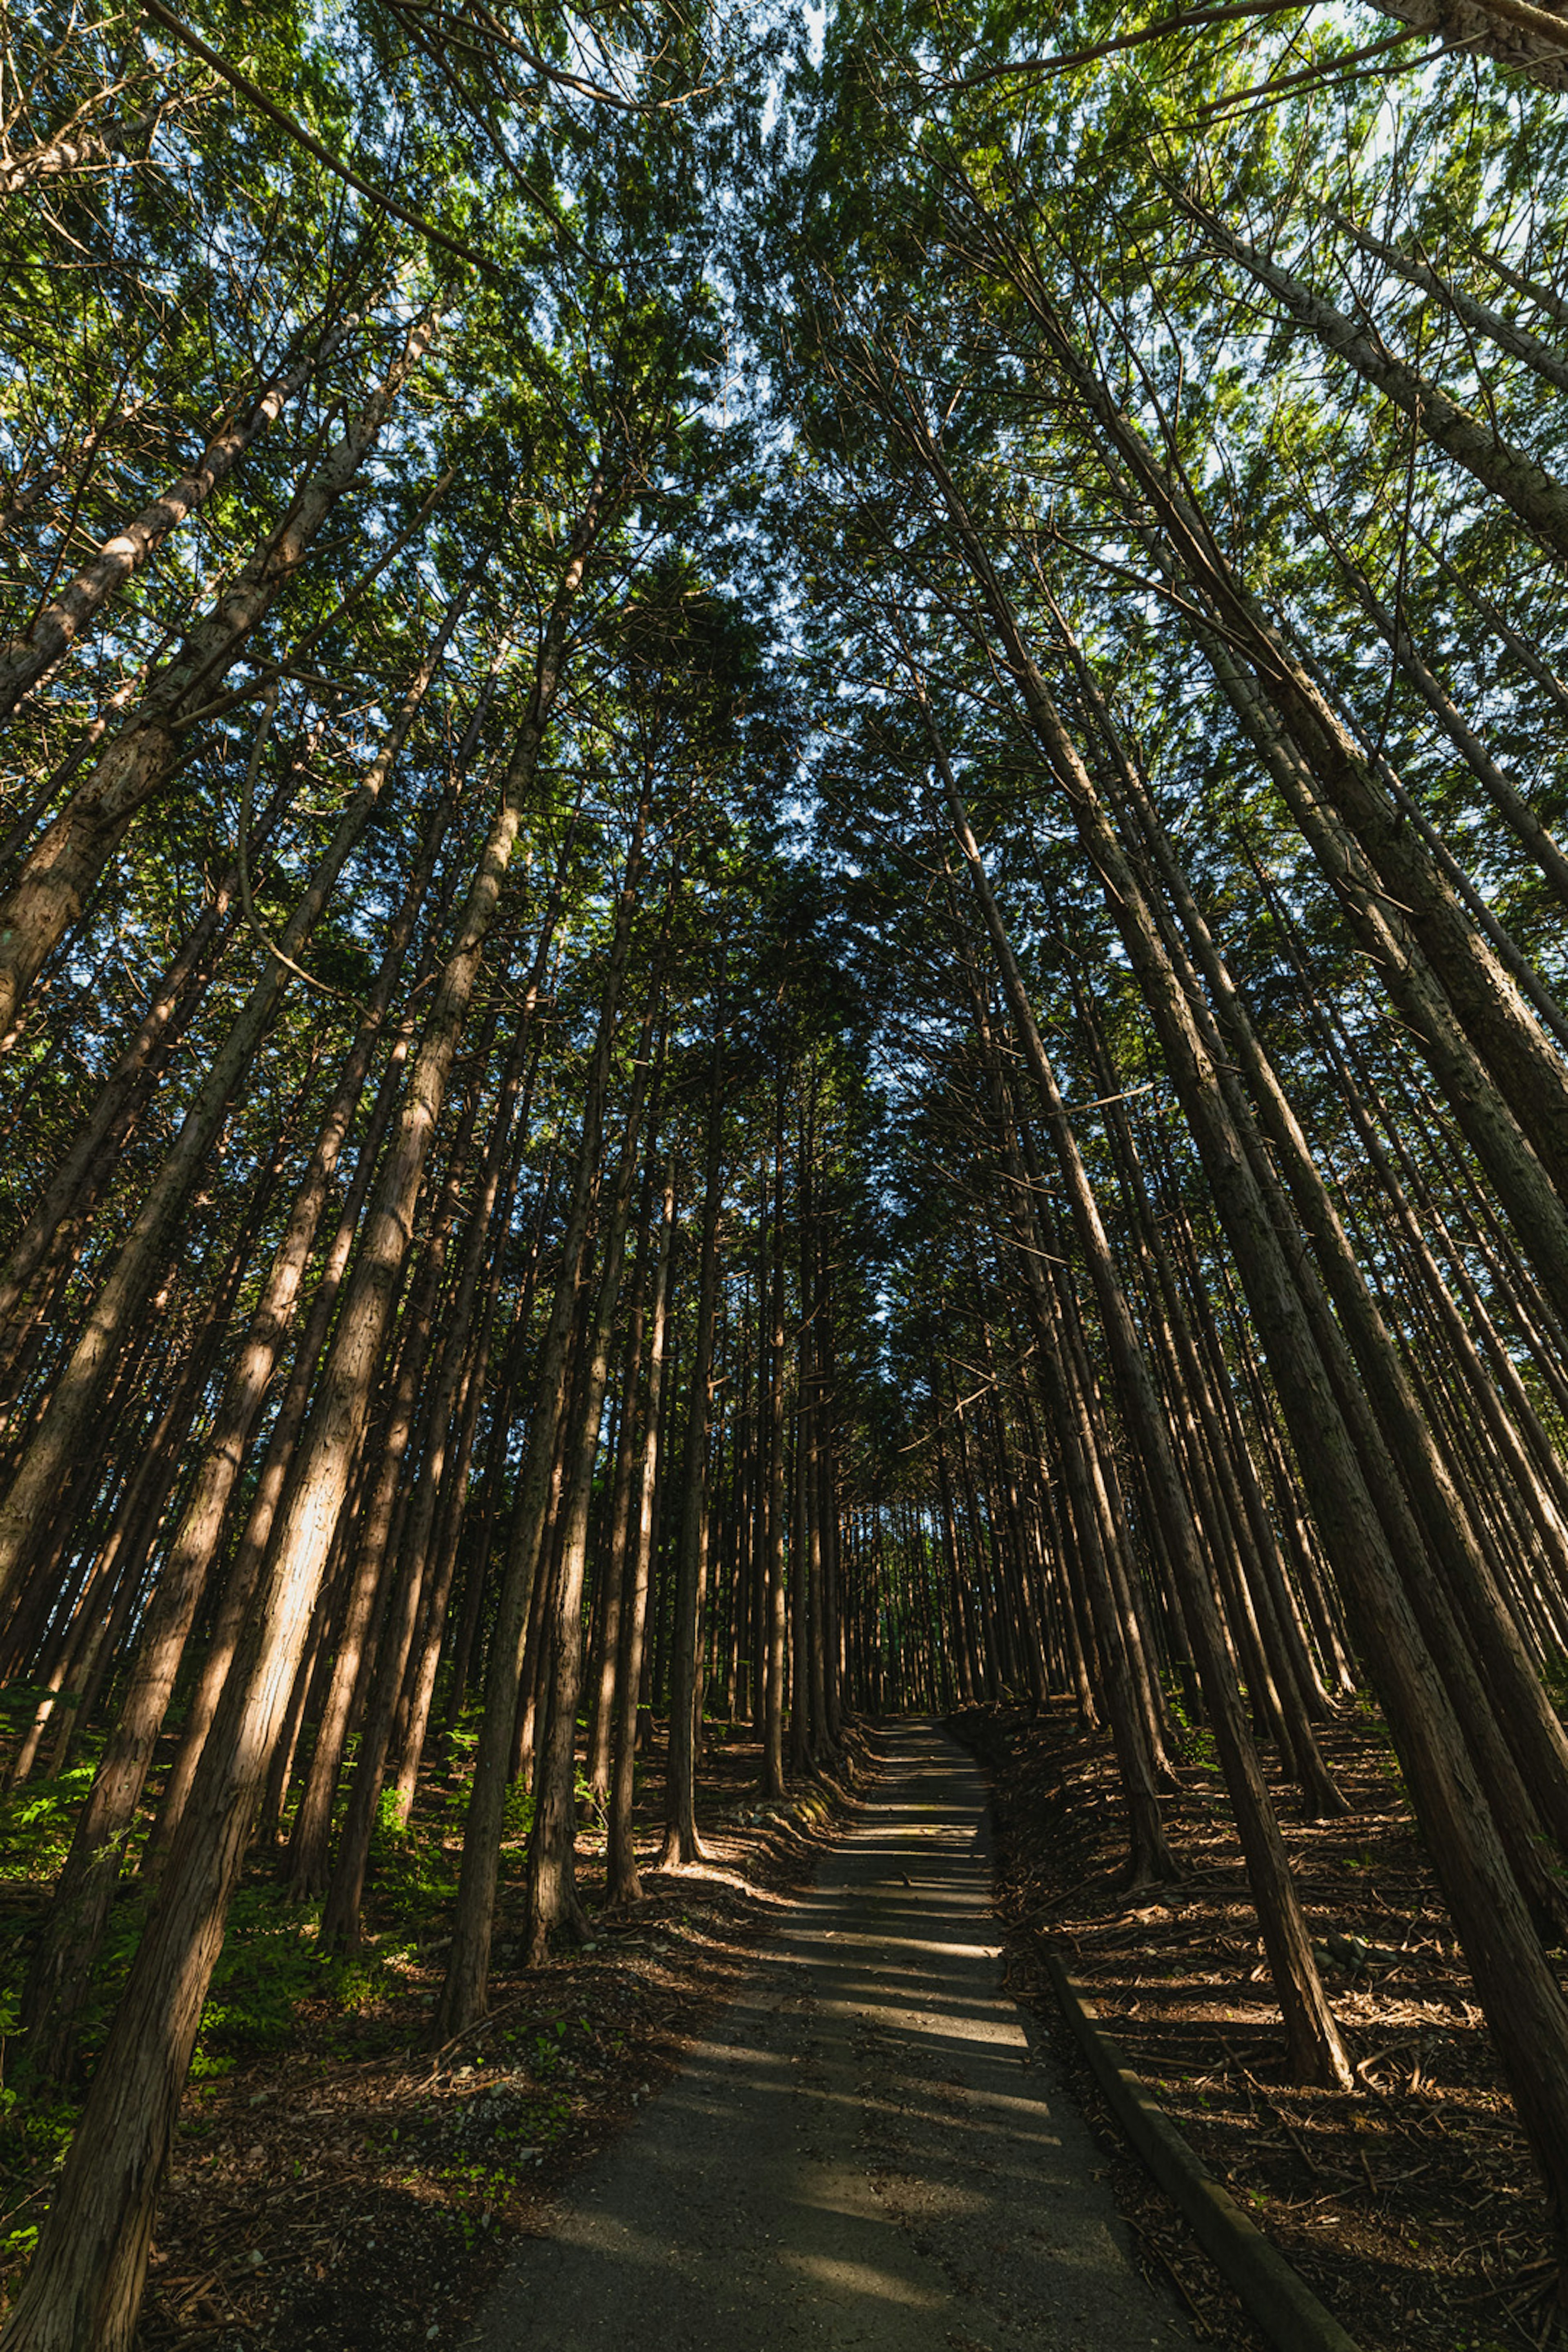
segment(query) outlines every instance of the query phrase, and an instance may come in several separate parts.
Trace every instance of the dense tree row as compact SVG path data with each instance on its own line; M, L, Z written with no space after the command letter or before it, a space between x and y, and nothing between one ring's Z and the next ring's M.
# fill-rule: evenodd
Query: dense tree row
M0 1585L10 1799L80 1785L70 1843L17 1986L23 2096L86 2100L5 2347L130 2345L176 2113L234 1893L247 1867L317 1914L323 1949L357 1948L376 1854L438 1790L464 1821L438 2041L483 2017L504 1845L525 1820L528 1952L583 1932L574 1847L584 1808L605 1822L610 1900L637 1899L633 1771L656 1724L665 1743L664 1868L700 1861L696 1774L710 1717L756 1727L764 1801L837 1756L850 1715L1010 1694L1066 1700L1115 1745L1133 1885L1180 1872L1161 1820L1193 1724L1213 1733L1294 2071L1344 2091L1352 2071L1310 1944L1261 1756L1269 1748L1310 1819L1342 1808L1316 1730L1363 1688L1381 1708L1562 2232L1568 2199L1568 1746L1554 1702L1568 1650L1568 1016L1561 1006L1568 454L1556 18L1512 1L1445 30L1530 77L1276 8L1062 19L1049 53L1005 10L840 9L817 59L764 26L620 14L567 24L381 0L320 27L285 10L184 21L156 0L143 26L43 12L5 58L0 710L5 730ZM142 1925L106 2040L83 2042L118 1895Z

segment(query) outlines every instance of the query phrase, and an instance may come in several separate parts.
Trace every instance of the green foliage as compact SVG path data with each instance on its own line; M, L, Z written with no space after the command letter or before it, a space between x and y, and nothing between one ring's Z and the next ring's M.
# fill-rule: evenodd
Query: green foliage
M50 2185L68 2147L79 2112L76 2106L59 2100L42 2101L13 2093L0 2107L0 2194L5 2198L5 2218L0 2224L0 2265L16 2262L32 2252Z
M53 1878L68 1849L76 1815L90 1788L97 1766L89 1761L71 1768L54 1779L31 1780L0 1797L0 1878L46 1882Z
M299 2006L314 1994L333 1998L343 1963L319 1956L314 1943L315 1919L300 1910L290 1913L270 1889L245 1888L234 1899L224 1949L216 1967L203 2016L195 2069L198 2074L226 2071L240 2052L277 2049L289 2040Z
M706 1460L732 1475L760 1407L765 1281L779 1277L782 1381L831 1401L832 1473L858 1508L905 1505L906 1591L878 1601L890 1655L943 1645L933 1611L952 1593L932 1487L1045 1458L1042 1515L1062 1433L1041 1426L1023 1256L1058 1271L1105 1392L1110 1457L1126 1449L1110 1368L1054 1173L1016 1175L1050 1138L1020 1083L934 786L933 729L972 809L1137 1321L1156 1342L1168 1318L1138 1215L1139 1165L1182 1276L1215 1309L1215 1385L1268 1428L1266 1374L1203 1163L1175 1113L1156 1008L1076 821L1074 781L1043 753L1006 614L1141 859L1163 828L1401 1337L1426 1344L1340 1065L1367 1069L1394 1099L1413 1182L1444 1210L1485 1195L1466 1145L1415 1098L1374 959L1225 689L1214 625L1163 544L1152 484L1168 477L1321 691L1553 985L1568 978L1562 911L1376 613L1381 600L1547 817L1568 790L1520 646L1568 671L1562 602L1521 526L1327 350L1213 226L1240 228L1562 476L1568 420L1516 350L1483 349L1445 298L1414 283L1357 236L1370 226L1438 268L1467 297L1550 321L1568 184L1562 110L1518 82L1381 47L1388 29L1353 3L1310 22L1249 17L1134 39L1109 0L1074 0L1047 24L1015 0L843 0L815 52L807 32L620 0L587 16L465 19L470 39L433 47L421 9L200 1L196 27L289 121L202 72L152 21L89 23L56 0L17 21L8 152L101 101L163 109L151 150L6 209L0 304L0 503L45 484L6 538L0 640L26 626L67 567L153 497L279 365L314 363L243 465L51 673L7 730L7 856L22 856L381 381L414 314L439 317L432 354L241 652L204 684L176 782L116 835L113 856L6 1057L8 1150L0 1162L0 1250L78 1133L128 1034L216 904L250 791L252 913L275 936L292 915L431 646L438 614L471 579L475 594L183 1205L145 1378L127 1381L81 1524L96 1543L211 1312L221 1340L201 1397L219 1392L426 844L437 877L391 967L347 1171L395 1045L418 1031L511 749L532 717L534 646L590 509L567 673L496 919L437 1146L471 1113L470 1176L548 916L475 1464L503 1523L521 1473L498 1406L519 1364L519 1416L561 1237L608 951L634 833L642 856L606 1133L657 1056L644 1131L669 1154L680 1205L670 1360L692 1360L688 1226L710 1132L719 1170L721 1327ZM383 1795L370 1862L376 1902L398 1925L374 1958L320 1951L313 1915L248 1885L233 1906L195 2070L207 2077L286 2045L306 2007L362 2012L448 1900L479 1738L478 1701L450 1733L441 1798L405 1824ZM46 1395L258 973L274 961L247 922L216 944L157 1087L107 1153L17 1399L18 1427ZM63 1859L91 1765L0 1807L0 1874L41 1885ZM1483 1252L1451 1244L1554 1435L1563 1415L1536 1339ZM565 2021L535 2046L544 2096L517 2127L538 2145L568 2127ZM99 2047L144 1916L119 1904L84 2037ZM1214 1738L1171 1689L1187 1755L1217 1770ZM509 1791L503 1836L515 1857L534 1826L532 1793ZM1053 1223L1039 1249L1009 1228L1019 1197ZM0 1693L12 1741L44 1695ZM278 688L270 732L257 724L263 682Z

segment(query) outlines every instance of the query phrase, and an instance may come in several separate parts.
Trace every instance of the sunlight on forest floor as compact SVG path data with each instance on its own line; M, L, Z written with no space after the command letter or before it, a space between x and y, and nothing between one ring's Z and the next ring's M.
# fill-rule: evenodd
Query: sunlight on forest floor
M1352 2097L1287 2084L1279 2070L1279 2009L1268 1997L1254 1913L1217 1774L1189 1765L1163 1815L1187 1875L1173 1887L1126 1897L1114 1883L1126 1842L1109 1743L1082 1737L1065 1704L1037 1723L1021 1709L974 1710L959 1721L991 1763L1001 1820L999 1902L1011 1927L1011 1983L1052 2035L1086 2110L1105 2115L1037 1964L1046 1943L1064 1958L1126 2055L1197 2151L1368 2352L1454 2352L1455 2345L1537 2347L1552 2277L1540 2187L1380 1727L1365 1715L1320 1728L1323 1754L1353 1810L1331 1822L1300 1822L1289 1788L1269 1772L1327 1990L1363 2089ZM1123 2208L1215 2336L1236 2347L1261 2342L1227 2287L1108 2125Z
M584 1832L578 1871L595 1931L589 1944L535 1972L520 1969L521 1849L507 1857L491 1988L490 2026L436 2057L428 2050L428 2020L440 1985L451 1893L384 1852L367 1906L367 1946L361 1960L324 1975L259 1850L241 1897L273 1932L237 1937L238 1978L209 2005L205 2061L186 2092L169 2188L162 2206L140 2340L148 2352L371 2352L454 2336L513 2233L537 2228L536 2214L587 2153L619 2130L680 2061L688 2037L733 1987L752 1947L816 1860L837 1819L835 1790L812 1784L797 1792L795 1810L755 1808L760 1754L745 1726L710 1725L702 1759L699 1812L710 1862L678 1874L655 1870L663 1800L661 1745L639 1766L638 1849L648 1899L632 1914L595 1910L604 1839ZM52 2177L54 2141L40 2128L12 2136L0 2164L0 2208L21 2224ZM0 1881L0 1927L23 1933L38 1908L31 1882ZM438 1825L447 1793L437 1781L422 1792L422 1811ZM13 2243L16 2269L31 2240Z
M944 2352L974 2343L992 2352L1126 2352L1193 2341L1165 2282L1142 2279L1117 2223L1090 2135L1032 2048L1018 2011L1003 1989L983 1785L970 1760L930 1720L905 1719L878 1727L886 1772L648 2116L582 2175L551 2219L547 2241L521 2246L480 2321L476 2352L522 2352L547 2310L550 2352L619 2352L630 2311L647 2352L781 2352L854 2345L859 2352Z

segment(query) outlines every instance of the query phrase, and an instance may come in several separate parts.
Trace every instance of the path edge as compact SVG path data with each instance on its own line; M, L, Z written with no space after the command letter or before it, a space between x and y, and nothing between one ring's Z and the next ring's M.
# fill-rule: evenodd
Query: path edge
M1360 2352L1360 2347L1268 2239L1249 2220L1221 2183L1210 2173L1098 2021L1092 2006L1056 1953L1042 1955L1058 2001L1121 2128L1153 2178L1182 2211L1200 2242L1279 2352Z

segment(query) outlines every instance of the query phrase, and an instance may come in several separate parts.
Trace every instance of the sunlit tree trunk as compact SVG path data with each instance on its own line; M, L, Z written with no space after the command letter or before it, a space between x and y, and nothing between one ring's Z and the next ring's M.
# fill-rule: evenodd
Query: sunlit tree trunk
M642 825L639 821L617 902L615 931L600 1000L598 1031L584 1085L582 1127L555 1291L536 1370L536 1394L487 1660L483 1713L467 1814L453 1938L434 2028L439 2040L467 2031L484 2011L499 1865L527 1659L525 1646L536 1600L542 1601L542 1570L548 1576L551 1494L569 1401L566 1378L574 1340L580 1335L590 1214L600 1171L604 1115L617 1004L629 952L641 859Z
M24 633L0 650L0 721L14 709L31 686L81 643L110 603L174 531L209 499L229 476L253 441L271 425L287 404L353 331L350 321L330 330L314 353L275 376L213 436L195 467L170 486L108 540L66 586L37 613ZM4 189L5 167L0 166L0 192Z
M94 1301L90 1317L0 1504L0 1597L25 1570L28 1538L43 1498L58 1485L63 1465L80 1445L117 1354L166 1261L174 1230L237 1093L248 1079L257 1050L292 978L293 963L322 913L343 865L377 810L402 747L467 598L466 591L456 599L406 697L399 718L362 780L279 943L279 953L264 949L264 970L226 1037L142 1203L132 1230Z
M489 931L493 921L562 672L569 614L600 520L597 488L574 537L542 644L529 707L448 957L439 976L395 1135L378 1179L363 1244L322 1373L292 1491L279 1517L265 1575L169 1856L158 1901L148 1922L29 2271L3 2336L5 2352L131 2352L145 2277L153 2217L204 2000L248 1838L253 1807L287 1708L330 1546L364 1428L374 1372L401 1272L416 1199Z
M400 356L336 447L291 502L285 517L172 659L155 676L134 715L118 732L87 780L76 787L28 857L0 906L0 1040L16 1034L17 1014L46 960L81 910L85 898L136 814L170 781L176 768L186 728L212 700L258 623L300 569L312 541L374 446L399 393L426 354L434 328L427 318L411 328Z

